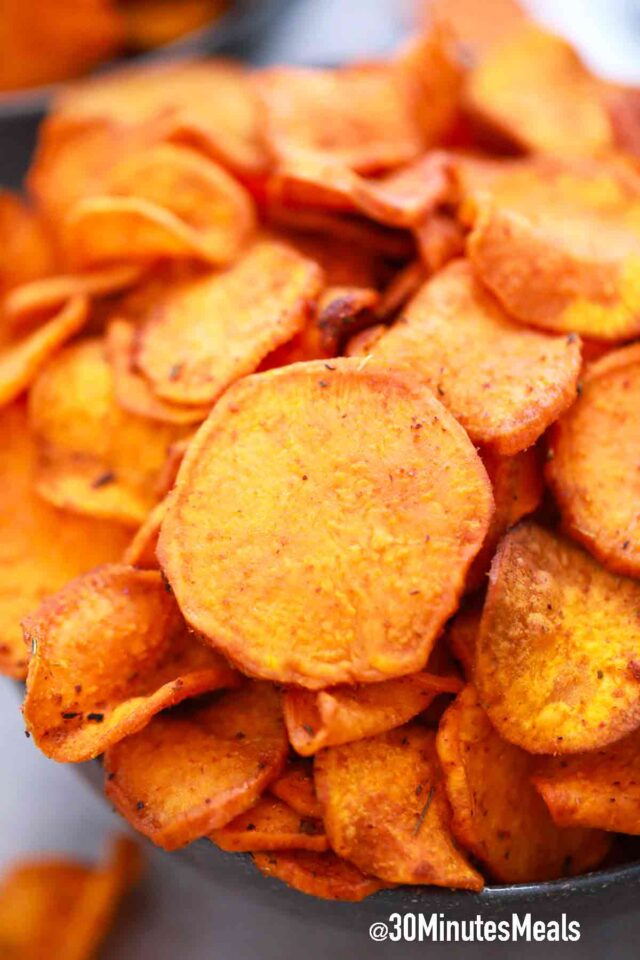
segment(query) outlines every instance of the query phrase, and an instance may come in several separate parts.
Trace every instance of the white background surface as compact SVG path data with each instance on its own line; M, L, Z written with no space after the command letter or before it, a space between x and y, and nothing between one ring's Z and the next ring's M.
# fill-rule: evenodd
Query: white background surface
M529 947L487 946L417 947L369 944L365 930L335 929L315 919L308 905L306 916L285 914L226 891L223 883L198 875L172 857L149 850L147 879L103 953L104 960L299 960L346 960L352 958L434 957L443 958L527 957L564 958L636 957L640 928L640 915L616 917L616 902L609 903L610 918L606 923L590 922L579 947L539 945ZM24 736L19 709L19 691L7 680L0 683L0 866L28 852L49 850L74 852L93 859L107 834L122 824L74 771L45 760ZM256 55L259 61L284 60L331 62L351 55L360 56L385 52L402 33L404 21L398 15L405 0L298 0L289 16L275 28ZM554 25L573 34L591 62L618 79L640 79L640 6L632 0L530 0Z

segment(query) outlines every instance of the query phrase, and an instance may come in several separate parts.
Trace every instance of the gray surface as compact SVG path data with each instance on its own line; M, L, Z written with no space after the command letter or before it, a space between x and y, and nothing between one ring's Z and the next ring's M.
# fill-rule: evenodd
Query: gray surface
M496 956L527 958L636 958L640 927L640 912L621 908L613 895L588 908L579 945L527 944L511 945L418 945L374 944L369 941L364 920L336 923L328 909L302 897L279 905L276 897L250 895L227 881L196 873L175 858L149 849L146 881L128 906L119 927L103 952L103 960L305 960L350 960L354 958L444 958L473 957L479 960ZM123 826L72 768L61 767L43 758L24 736L15 685L6 680L0 684L0 866L25 853L56 850L94 858L108 833ZM407 0L300 0L285 22L279 24L255 55L259 61L286 60L329 62L345 56L381 53L402 34ZM574 34L589 59L610 75L627 80L640 78L639 59L631 27L640 35L640 14L636 0L530 0L532 6L545 9L550 21Z

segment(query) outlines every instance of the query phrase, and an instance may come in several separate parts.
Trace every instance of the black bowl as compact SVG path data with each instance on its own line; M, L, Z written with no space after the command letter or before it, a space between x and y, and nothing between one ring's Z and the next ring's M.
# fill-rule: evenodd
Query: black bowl
M403 887L379 892L358 903L324 901L309 897L259 873L248 855L224 852L204 838L166 856L174 857L189 864L233 892L274 909L303 916L312 909L315 918L338 927L362 929L375 921L388 918L390 914L412 912L426 914L443 913L447 919L471 919L480 914L484 919L530 912L534 919L557 918L564 912L570 920L610 919L614 905L616 912L624 912L637 904L640 887L640 861L591 872L577 877L553 881L522 884L488 885L479 893L432 887ZM103 771L100 761L91 761L76 768L95 790L103 791Z

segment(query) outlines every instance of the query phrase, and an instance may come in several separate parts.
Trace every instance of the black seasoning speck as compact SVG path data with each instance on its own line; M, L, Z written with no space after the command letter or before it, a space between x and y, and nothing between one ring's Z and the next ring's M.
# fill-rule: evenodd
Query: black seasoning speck
M578 335L574 332L568 334L567 338L567 342L568 344L572 344L576 342L578 338Z
M90 486L94 489L98 489L102 487L110 484L114 482L116 478L115 472L111 471L107 471L97 476L92 482Z
M251 823L248 823L246 827L246 831L249 832L257 830L255 824Z
M310 736L314 736L314 731L313 727L308 724L303 724L303 728L306 733Z
M103 722L104 718L104 714L97 712L92 712L87 714L87 720L99 723Z
M322 388L325 388L329 386L328 381L322 379L318 381L318 385Z
M145 808L145 802L141 801L138 801L136 804L136 809L140 811L141 810Z
M174 381L179 377L182 372L184 365L183 363L176 363L171 366L169 373L169 380Z
M70 712L63 712L61 715L64 720L70 720L78 717L82 715L78 712L68 711Z

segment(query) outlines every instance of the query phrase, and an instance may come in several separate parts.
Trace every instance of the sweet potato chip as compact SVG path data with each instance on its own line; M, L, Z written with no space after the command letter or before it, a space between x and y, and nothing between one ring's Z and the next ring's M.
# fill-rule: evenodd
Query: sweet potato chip
M149 0L129 0L118 5L124 21L124 28L128 47L137 50L149 50L171 42L199 28L211 23L224 12L227 4L225 0Z
M151 511L134 535L123 554L122 563L142 569L158 569L159 565L156 556L157 543L162 522L166 514L168 503L166 496Z
M45 277L55 269L54 256L49 238L40 217L19 198L7 191L0 191L0 242L3 253L0 268L0 296L19 285Z
M378 734L402 725L428 708L433 699L442 693L457 693L463 685L456 677L439 677L425 672L365 686L339 686L316 692L299 688L289 688L283 698L284 715L290 742L299 755L310 756L329 746L335 746Z
M414 227L414 232L421 261L428 274L431 275L436 273L452 260L462 256L465 250L465 234L462 226L453 216L440 212L435 212Z
M136 340L136 329L134 324L117 317L109 323L106 338L106 352L112 369L114 390L118 404L124 409L133 414L166 423L183 424L195 424L205 419L209 411L209 407L188 406L171 403L156 396L149 384L140 373L136 371L134 363Z
M64 227L66 249L71 262L81 266L122 261L150 261L163 257L198 258L215 265L227 264L237 256L255 227L253 205L249 194L221 166L185 147L168 144L160 144L125 157L114 166L106 179L104 196L83 198L69 210Z
M189 426L162 424L128 413L117 404L114 392L113 379L102 339L87 339L64 350L48 365L32 388L30 396L30 420L41 447L40 467L37 479L38 492L51 503L78 513L116 520L134 526L141 524L159 498L155 489L171 443L185 434Z
M565 754L604 747L640 726L640 667L638 661L638 613L640 601L640 583L612 575L579 547L527 521L505 535L491 567L489 586L477 641L476 682L482 703L501 736L533 753Z
M467 260L454 262L425 284L406 308L401 321L369 348L371 353L379 361L408 367L428 383L443 403L465 428L473 441L488 445L498 454L513 455L531 445L574 400L580 367L580 345L577 338L553 337L523 328L511 322L497 303L475 280Z
M288 746L277 692L269 684L249 683L239 690L223 694L208 704L195 703L175 711L157 716L141 731L113 746L105 753L106 793L118 811L138 830L164 849L175 849L226 824L253 806L267 786L279 775L285 763Z
M93 868L67 859L44 859L18 863L5 876L0 889L0 939L3 957L21 960L90 960L108 931L121 898L137 880L140 866L137 846L128 837L117 837L112 843L104 862Z
M317 325L322 346L331 355L336 355L348 337L359 330L372 324L375 318L375 310L379 306L380 296L376 290L370 288L352 287L327 287L321 296L318 305Z
M190 434L183 438L170 444L167 452L167 456L157 481L156 487L158 495L164 497L171 491L175 483L179 469L189 446L193 438L194 434Z
M21 403L3 408L0 414L0 482L3 493L0 508L0 672L22 679L27 671L28 651L24 643L20 621L48 595L59 589L70 579L98 564L118 560L128 537L124 529L111 523L73 516L53 508L36 494L33 484L37 453L27 422L26 409Z
M290 761L282 774L270 785L269 789L272 794L282 800L297 813L304 817L317 818L323 818L323 809L316 795L313 773L312 761L298 759L300 760Z
M100 123L122 126L127 134L142 127L155 129L155 139L193 145L226 167L244 174L255 174L265 167L267 159L260 131L260 108L251 77L240 65L224 60L155 65L151 68L122 70L107 76L89 80L63 91L54 104L54 118L66 127Z
M424 883L463 889L482 890L484 880L468 863L456 846L449 832L450 811L442 783L435 747L435 735L426 728L414 724L349 744L324 750L316 758L314 766L318 795L325 808L325 827L332 849L365 872L392 883Z
M190 445L162 527L158 549L160 562L191 625L251 674L315 689L342 682L379 681L423 668L439 630L455 608L467 568L485 536L493 505L486 472L465 433L425 387L414 379L355 359L298 364L247 378L228 390ZM255 471L260 470L260 497L255 499Z
M468 255L479 278L490 288L512 318L554 332L576 332L589 338L613 341L630 338L640 333L640 288L638 281L640 226L640 190L637 178L620 167L582 163L571 168L551 164L523 167L499 178L493 189L478 199L473 229L468 241Z
M635 835L640 834L640 734L636 732L603 749L561 758L539 758L533 781L558 825L568 827L589 827Z
M640 489L638 412L640 408L640 345L636 344L610 353L590 367L583 381L581 394L573 407L554 427L550 439L550 459L547 464L546 475L560 508L566 529L613 572L640 578Z
M237 683L238 677L220 656L191 636L170 593L166 591L159 571L140 571L125 565L107 565L73 580L23 621L26 641L32 648L24 709L26 724L40 750L57 761L80 762L101 754L108 747L145 726L155 714L192 696Z
M505 533L521 519L536 510L542 499L544 488L542 465L542 451L537 447L531 447L511 457L505 457L493 454L488 450L480 452L482 459L492 484L495 504L495 510L490 527L481 550L474 560L467 578L467 589L473 590L485 584L487 574L498 544Z
M555 825L541 798L530 781L536 760L519 748L503 740L495 730L481 707L474 686L468 685L443 715L437 737L437 751L443 770L446 790L452 809L451 829L458 842L483 864L494 878L505 883L544 881L586 872L599 864L608 851L609 838L599 831L560 828Z
M590 73L575 51L566 41L533 25L527 25L494 48L470 76L466 92L469 109L484 124L495 130L498 135L526 150L558 155L597 155L613 146L613 134L603 95L603 84Z
M7 331L3 331L4 337L0 334L0 406L10 403L22 394L31 384L49 359L68 340L84 326L88 315L88 303L85 297L77 296L72 299L52 318L33 331L20 338Z
M405 304L413 297L426 278L422 264L417 260L412 260L404 267L396 272L382 293L374 311L375 319L383 324L391 321ZM357 355L358 351L353 354Z
M416 117L424 141L428 147L438 144L451 133L459 116L465 75L453 34L447 25L441 22L431 22L426 31L409 41L397 57L396 66L403 74L412 96Z
M60 309L67 301L79 296L84 296L90 299L108 296L120 292L137 283L142 274L141 268L133 265L119 265L78 274L60 275L34 280L14 288L6 297L3 304L4 314L12 320L20 320L45 311Z
M477 640L484 598L475 596L473 598L466 600L447 626L446 639L452 654L461 665L466 679L471 682L474 678Z
M210 839L225 851L236 852L295 850L303 850L323 852L329 849L328 843L321 820L301 816L280 799L263 795L254 806L227 824L208 835Z
M374 173L393 168L416 158L426 146L416 115L413 93L402 71L392 64L371 63L330 69L273 67L260 73L257 83L265 111L265 136L275 158L280 162L295 161L307 157L331 160L359 173Z
M253 855L254 862L260 871L267 877L274 877L301 892L321 899L357 902L385 887L383 882L375 878L364 875L353 865L338 857L333 852L317 853L306 851L295 850L286 852L258 853Z
M322 281L320 268L282 244L265 242L257 245L225 272L211 275L177 288L156 304L140 333L136 358L139 368L148 379L159 396L172 402L198 405L213 402L232 382L253 371L269 352L287 341L304 326L311 305L319 293Z

